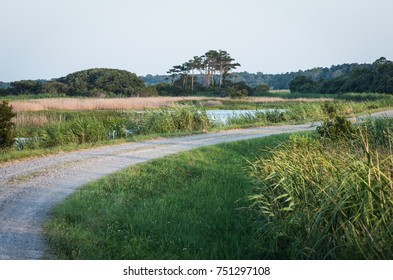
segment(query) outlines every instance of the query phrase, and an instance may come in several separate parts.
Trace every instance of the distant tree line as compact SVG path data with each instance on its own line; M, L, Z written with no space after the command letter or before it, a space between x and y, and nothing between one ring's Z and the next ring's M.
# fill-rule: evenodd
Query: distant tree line
M249 86L254 87L260 84L266 84L272 89L278 89L276 90L285 89L283 90L289 89L289 83L295 78L299 76L305 76L309 78L314 80L325 79L331 79L336 77L343 76L347 75L351 70L360 65L355 63L353 64L345 64L328 67L318 67L306 70L301 70L294 72L289 72L278 74L266 74L259 72L255 74L244 72L235 73L230 80L234 82L242 81L246 82Z
M203 94L214 94L220 96L250 96L264 94L271 89L289 89L293 92L310 93L378 92L393 93L393 63L383 57L371 64L344 64L325 68L319 67L303 71L291 72L279 74L264 74L260 72L253 74L246 72L230 72L240 66L225 50L211 50L201 56L196 56L181 65L175 65L168 71L168 75L148 75L144 77L139 77L134 74L124 70L97 68L75 72L64 77L48 81L44 80L25 80L8 83L0 82L0 95L43 94L50 94L72 96L90 96L95 97L118 96L145 96L168 95L176 96L185 95L193 95L197 92Z
M278 74L266 74L261 72L251 73L245 71L241 72L233 72L228 74L226 79L233 83L244 82L248 87L255 88L262 84L266 84L272 89L289 89L289 83L295 78L299 76L305 76L315 81L322 79L327 80L347 75L354 69L360 66L370 66L370 64L361 64L354 63L350 64L345 64L328 67L319 67L306 70L300 70L296 72L290 72ZM141 78L149 85L156 85L162 83L170 83L169 75L147 75ZM198 73L194 77L199 83L203 83L203 76Z
M0 81L0 89L5 89L9 87L11 85L9 83L5 83Z
M345 75L341 75L330 79L325 79L321 78L317 80L303 75L297 77L292 80L289 85L290 92L330 94L352 92L371 92L388 93L393 94L393 62L381 57L372 64L364 65L360 65L351 69L349 73Z
M0 89L0 95L43 94L47 94L73 96L87 96L96 97L119 96L146 96L157 95L157 90L153 87L145 86L143 80L133 73L123 70L100 68L94 68L73 73L61 78L55 79L50 81L36 80L25 80L13 82L3 88Z
M226 85L236 85L238 90L247 89L249 95L258 95L258 89L262 85L267 85L269 89L289 89L293 92L310 93L327 93L364 92L372 92L393 93L393 77L392 62L383 57L370 64L360 64L356 63L336 65L326 68L318 67L303 71L290 72L279 74L266 74L259 72L255 74L244 72L229 73L226 79ZM158 84L162 88L169 87L164 85L166 79L168 79L168 75L148 75L143 78L145 83L153 85ZM199 83L203 83L203 77L200 73L194 77ZM178 94L182 90L178 87Z

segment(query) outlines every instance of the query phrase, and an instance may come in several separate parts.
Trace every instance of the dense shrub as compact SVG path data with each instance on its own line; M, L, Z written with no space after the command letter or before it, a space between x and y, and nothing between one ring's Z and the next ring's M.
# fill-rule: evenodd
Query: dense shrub
M12 106L9 105L7 101L3 101L0 105L0 149L2 149L7 148L12 146L15 140L14 129L15 124L11 121L16 115L16 114L13 110Z
M352 138L354 132L355 132L351 122L348 120L346 115L338 113L337 108L335 104L330 102L331 103L325 103L323 107L324 111L327 116L320 126L317 127L318 133L323 137L337 140L343 138Z
M145 86L142 80L136 75L127 71L123 70L99 68L95 68L77 72L70 74L65 77L57 79L58 82L66 86L61 89L66 89L68 95L97 96L105 96L109 94L124 96L136 96Z
M226 95L230 97L236 99L234 98L240 99L238 98L243 98L247 97L249 93L247 89L243 88L244 89L238 89L234 86L229 86L231 87L227 87L225 90Z

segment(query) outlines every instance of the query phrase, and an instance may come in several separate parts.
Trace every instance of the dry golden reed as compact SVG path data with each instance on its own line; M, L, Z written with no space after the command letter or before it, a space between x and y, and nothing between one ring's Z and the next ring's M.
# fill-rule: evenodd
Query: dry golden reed
M205 98L193 97L152 97L150 98L135 97L131 98L113 98L109 99L95 98L56 98L40 99L22 100L12 101L11 104L16 112L26 111L34 111L57 110L68 110L72 111L93 110L128 110L126 109L136 110L150 108L171 107L173 103L181 101L200 100Z
M197 97L133 97L131 98L113 98L109 99L97 98L56 98L38 99L20 100L12 101L11 104L16 112L31 111L62 110L78 111L87 110L137 110L151 108L171 107L177 102L199 100L219 101L218 105L224 98L217 99L213 98ZM306 102L325 101L331 99L311 99L304 98L296 99L289 99L274 97L254 97L243 100L243 101L268 103L277 102Z

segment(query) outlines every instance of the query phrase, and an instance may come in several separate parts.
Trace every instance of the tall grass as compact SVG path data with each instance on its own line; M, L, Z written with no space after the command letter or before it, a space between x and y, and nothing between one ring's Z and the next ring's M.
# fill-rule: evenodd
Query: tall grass
M35 113L29 112L25 112L19 117L18 122L16 148L20 150L25 149L30 149L54 147L70 144L75 144L94 143L111 139L125 138L129 136L200 131L209 128L211 124L209 119L204 111L189 107L176 107L171 109L142 112L112 111L57 112L52 111Z
M279 110L268 110L266 111L257 111L253 113L248 113L236 115L229 117L226 124L230 126L233 125L264 125L282 123L288 121L289 117L285 111Z
M393 126L392 120L369 120L356 131L351 140L343 138L335 140L293 136L289 142L264 152L250 167L250 173L256 186L255 194L250 197L255 217L254 225L258 233L261 248L265 258L284 259L392 259L393 229L391 221L393 220L393 152L392 148L393 138L391 133Z
M163 110L153 111L142 116L142 123L139 124L139 129L138 133L145 134L163 133L184 132L200 131L209 128L211 124L210 120L204 111L199 110L194 107L179 107L168 110Z
M97 118L91 117L86 117L84 118L75 118L65 123L53 124L45 126L38 130L36 129L23 131L25 137L17 139L16 147L19 149L26 149L45 148L65 145L73 143L81 144L88 143L92 143L104 140L109 139L109 132L112 128L109 123L105 123Z

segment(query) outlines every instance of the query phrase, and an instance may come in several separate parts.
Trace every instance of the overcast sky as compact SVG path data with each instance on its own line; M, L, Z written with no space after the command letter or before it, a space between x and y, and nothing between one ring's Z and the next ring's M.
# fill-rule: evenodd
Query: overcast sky
M370 63L382 56L393 61L393 0L387 0L192 0L0 0L0 81L6 82L25 79L46 79L57 78L79 70L98 67L124 69L140 75L153 74L163 74L174 65L183 63L196 55L201 55L210 49L225 50L242 65L237 71L280 73L354 62Z

